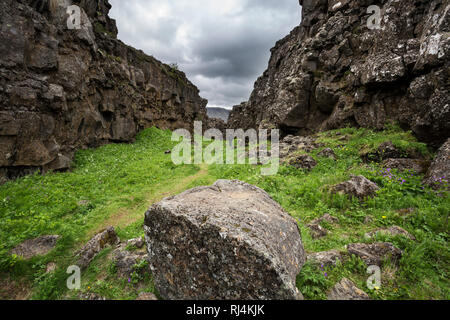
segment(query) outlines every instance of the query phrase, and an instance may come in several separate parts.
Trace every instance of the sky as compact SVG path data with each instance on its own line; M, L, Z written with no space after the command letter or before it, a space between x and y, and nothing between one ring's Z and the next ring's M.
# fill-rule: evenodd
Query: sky
M218 107L229 108L249 99L255 80L267 69L271 49L276 42L286 36L301 21L301 9L298 0L126 0L109 0L113 7L109 15L117 21L120 40L152 56L165 63L175 63L200 90L200 95L209 100L208 107Z

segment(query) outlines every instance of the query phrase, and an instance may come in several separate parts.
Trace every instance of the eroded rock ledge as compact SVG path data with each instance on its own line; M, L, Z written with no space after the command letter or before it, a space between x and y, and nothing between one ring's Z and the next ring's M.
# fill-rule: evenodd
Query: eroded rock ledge
M116 38L117 32L115 21L107 17L111 6L107 0L59 1L63 4L50 10L48 5L41 6L39 1L23 0L2 0L0 4L0 181L39 169L47 170L51 169L58 170L68 168L75 151L80 148L95 147L111 142L131 142L138 131L151 126L156 126L163 129L190 128L195 119L206 119L206 101L199 96L199 90L186 78L185 74L137 50L126 45ZM81 30L68 30L66 6L71 3L79 5L82 9Z
M450 3L444 0L422 1L398 0L368 1L352 0L300 0L303 15L301 24L271 50L272 54L268 68L256 82L249 101L235 107L228 121L230 128L281 128L284 134L308 135L315 131L334 129L350 125L382 129L389 120L398 121L406 129L411 129L420 140L438 146L445 142L450 131L449 73L450 21ZM372 14L367 13L368 7L374 4L381 8L381 30L372 30L367 27L367 21Z

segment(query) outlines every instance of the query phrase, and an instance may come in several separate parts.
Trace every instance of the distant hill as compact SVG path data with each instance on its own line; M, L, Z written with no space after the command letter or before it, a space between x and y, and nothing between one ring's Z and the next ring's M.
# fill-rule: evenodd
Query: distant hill
M211 118L218 118L226 122L228 121L229 115L231 111L223 108L207 108L207 115Z

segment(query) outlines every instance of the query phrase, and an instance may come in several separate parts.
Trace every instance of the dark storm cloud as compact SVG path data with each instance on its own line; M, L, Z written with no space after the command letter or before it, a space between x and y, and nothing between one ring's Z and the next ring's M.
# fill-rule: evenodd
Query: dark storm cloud
M270 48L274 46L275 42L289 33L300 21L301 10L297 0L136 0L109 0L113 6L111 16L117 20L120 39L127 43L152 55L166 63L177 63L193 83L199 87L202 96L208 99L210 106L230 107L248 99L256 79L266 69L270 53Z

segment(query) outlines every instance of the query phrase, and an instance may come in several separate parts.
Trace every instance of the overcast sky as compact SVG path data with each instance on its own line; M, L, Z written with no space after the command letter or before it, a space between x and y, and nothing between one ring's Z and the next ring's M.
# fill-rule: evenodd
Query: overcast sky
M270 48L300 23L301 11L298 0L126 0L109 0L113 7L109 15L116 19L119 32L118 36L122 41L151 55L165 63L177 63L179 67L200 90L200 95L209 100L209 107L217 106L229 108L249 98L254 82L266 69L270 55Z

